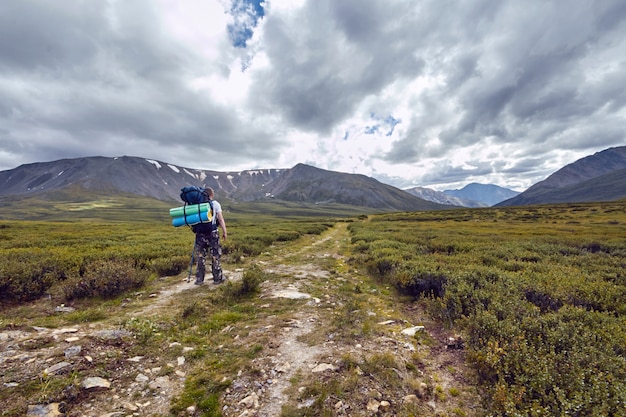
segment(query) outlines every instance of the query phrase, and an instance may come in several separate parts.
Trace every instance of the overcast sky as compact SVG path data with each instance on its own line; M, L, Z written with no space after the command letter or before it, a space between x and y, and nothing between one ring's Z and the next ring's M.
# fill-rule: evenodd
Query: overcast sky
M626 2L622 0L473 0L469 1L425 0L233 0L5 0L0 7L0 170L12 169L22 164L86 156L140 156L186 167L226 171L263 168L289 168L300 162L331 170L368 175L401 188L423 186L439 190L462 187L470 182L495 184L521 191L574 160L608 148L626 144Z

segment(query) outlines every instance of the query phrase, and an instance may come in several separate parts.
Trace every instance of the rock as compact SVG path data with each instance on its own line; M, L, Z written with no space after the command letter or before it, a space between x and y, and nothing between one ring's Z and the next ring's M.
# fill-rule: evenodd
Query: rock
M380 406L379 408L384 410L389 408L391 404L388 401L384 400L380 402Z
M77 333L79 329L75 328L63 328L54 331L55 334L60 334L73 333Z
M93 336L106 340L112 340L119 339L123 337L128 337L133 335L129 331L121 329L115 329L113 330L105 330L99 331L94 333Z
M139 362L145 357L141 356L134 356L134 357L127 359L127 361L134 362Z
M71 365L70 363L66 362L60 362L44 370L44 374L54 374Z
M289 370L291 366L289 363L290 362L286 362L277 368L276 367L276 372L279 373L285 373Z
M322 363L315 366L312 370L312 372L315 373L323 372L329 370L335 371L339 369L338 368L337 366L330 364Z
M184 356L180 356L177 358L177 362L178 366L183 366L185 363L185 358Z
M413 394L409 394L411 395L404 396L403 399L403 403L406 404L418 404L419 402L419 400L417 396Z
M298 299L307 299L311 297L309 294L298 292L300 291L292 290L279 290L273 294L274 299L275 298L279 298Z
M372 412L377 413L379 409L380 405L380 402L375 399L370 399L368 402L367 406L367 410Z
M54 417L63 415L59 409L59 403L52 403L45 405L29 405L27 411L27 417Z
M129 411L134 412L138 410L140 408L136 406L136 405L129 402L127 402L123 404L123 408Z
M72 346L64 350L64 354L66 358L70 358L77 355L81 352L81 346Z
M188 407L187 406L186 411L187 415L191 416L195 415L196 409L197 408L193 405Z
M240 401L239 404L244 406L247 408L255 408L255 409L259 407L258 395L257 394L253 392L253 393L249 395Z
M103 378L97 377L87 377L81 384L82 388L89 390L92 389L103 388L107 389L110 388L111 383L107 380Z
M72 307L69 307L64 305L60 305L60 306L55 307L54 311L57 312L67 313L75 311L76 310Z
M408 336L413 336L418 332L423 331L425 327L423 326L415 326L402 330L402 332L401 333Z
M155 390L159 388L168 388L170 385L170 381L168 376L163 376L155 379L154 381L150 382L149 387L150 389Z
M376 324L381 325L389 325L395 323L395 320L387 320L385 321L379 322Z
M141 383L149 381L149 377L141 373L137 375L135 379L136 382L140 382Z

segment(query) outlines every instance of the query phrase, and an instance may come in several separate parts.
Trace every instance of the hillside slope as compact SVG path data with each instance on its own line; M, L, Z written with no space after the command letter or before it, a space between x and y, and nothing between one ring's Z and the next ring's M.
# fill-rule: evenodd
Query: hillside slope
M611 201L623 198L626 194L626 183L619 171L626 169L626 146L608 149L580 159L560 169L544 180L535 184L517 196L495 205L498 206L509 206L566 202Z
M555 190L540 188L534 189L513 199L503 202L502 206L541 204L566 203L579 202L590 202L613 201L626 198L626 168L619 170L613 171L607 174L577 183L561 187Z
M334 202L351 205L378 208L382 210L412 211L417 210L433 210L449 208L449 206L435 203L413 196L406 192L363 175L340 173L324 170L303 164L298 164L291 169L284 172L266 187L273 197L289 201L298 201L320 203L327 203Z

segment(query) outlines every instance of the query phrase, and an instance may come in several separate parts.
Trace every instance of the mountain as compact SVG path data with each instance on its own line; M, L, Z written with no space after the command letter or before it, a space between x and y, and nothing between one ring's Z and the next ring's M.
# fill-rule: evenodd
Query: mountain
M457 206L474 208L479 207L486 207L488 204L478 201L461 198L449 195L432 189L421 187L412 187L414 188L405 189L405 191L413 195L428 201L437 202L435 203Z
M607 149L580 159L560 169L544 180L535 184L517 196L497 204L497 206L512 206L572 202L611 201L626 198L626 145Z
M270 169L235 172L224 172L187 168L159 161L137 157L124 156L115 158L99 157L88 157L22 165L14 169L0 172L0 196L25 197L44 197L48 199L68 198L63 196L83 195L86 200L98 196L140 196L180 204L180 189L188 184L214 188L218 199L229 199L235 202L246 202L264 200L323 204L333 203L373 208L382 211L409 211L442 209L451 207L420 199L399 189L362 175L339 173L299 164L290 169Z
M409 211L418 210L434 210L448 207L418 198L395 187L380 182L370 177L358 174L350 174L324 170L303 164L298 164L291 169L286 171L265 188L272 196L289 201L302 201L318 203L338 203L376 208L386 211L391 210Z
M265 170L245 171L234 174L180 167L159 161L135 157L124 156L115 158L99 157L88 157L22 165L14 169L0 172L0 196L5 195L29 196L58 191L71 186L106 195L122 193L149 197L164 201L179 201L180 187L191 184L209 186L226 194L247 192L251 194L280 174L280 170Z
M449 190L444 190L443 193L449 196L455 197L463 199L477 201L486 205L487 206L491 206L520 194L519 192L491 184L470 183L461 189Z

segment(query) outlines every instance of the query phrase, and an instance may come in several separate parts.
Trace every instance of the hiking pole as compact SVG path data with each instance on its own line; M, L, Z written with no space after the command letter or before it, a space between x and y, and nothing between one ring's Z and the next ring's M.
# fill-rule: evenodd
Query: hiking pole
M189 269L189 273L188 275L187 282L190 282L192 272L192 268L194 263L195 253L196 246L194 241L193 249L192 251Z

